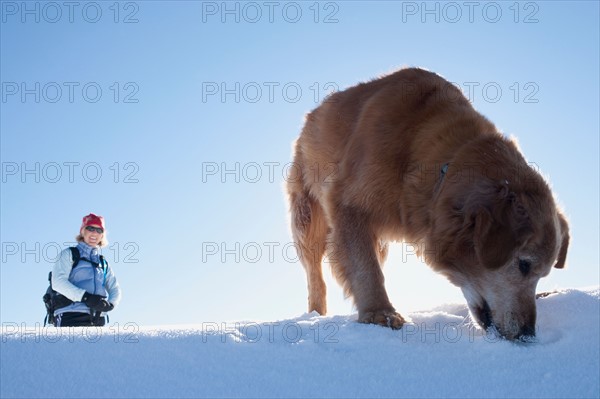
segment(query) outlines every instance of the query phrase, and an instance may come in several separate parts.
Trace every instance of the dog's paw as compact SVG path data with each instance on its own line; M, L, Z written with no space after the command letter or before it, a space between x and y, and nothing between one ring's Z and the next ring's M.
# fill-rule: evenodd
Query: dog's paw
M386 310L381 310L375 311L366 312L360 315L358 321L362 323L371 324L375 324L394 329L394 330L402 328L402 327L406 321L400 314L394 311Z

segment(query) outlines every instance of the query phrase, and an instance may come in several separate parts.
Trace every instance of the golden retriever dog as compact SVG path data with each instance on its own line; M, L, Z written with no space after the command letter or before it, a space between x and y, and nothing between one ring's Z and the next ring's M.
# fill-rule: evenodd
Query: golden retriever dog
M458 88L434 73L419 68L408 68L333 94L307 116L304 128L295 143L294 170L287 183L291 213L292 233L307 275L309 310L326 315L326 287L323 278L321 260L327 255L335 277L357 308L359 321L399 329L406 322L391 304L385 288L382 267L387 255L389 240L411 242L430 266L461 288L473 318L485 329L492 326L507 339L529 339L535 335L536 312L535 293L539 279L549 274L552 267L564 268L569 240L568 223L556 204L548 184L526 161L514 141L504 137L493 124L475 110Z

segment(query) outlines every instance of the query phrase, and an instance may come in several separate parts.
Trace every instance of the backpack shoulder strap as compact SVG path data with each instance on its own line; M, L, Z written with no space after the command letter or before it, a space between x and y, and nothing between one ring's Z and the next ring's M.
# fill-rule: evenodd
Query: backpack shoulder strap
M108 269L108 263L103 255L99 255L99 265L103 272L103 286L105 286L106 282L106 277Z
M69 248L71 251L73 261L72 266L72 268L75 268L79 262L80 258L80 254L78 248L76 247L69 247Z

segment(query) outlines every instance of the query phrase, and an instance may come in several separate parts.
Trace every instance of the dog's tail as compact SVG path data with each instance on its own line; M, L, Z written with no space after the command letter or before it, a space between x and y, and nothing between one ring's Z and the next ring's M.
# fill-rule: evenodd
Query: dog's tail
M321 262L325 252L328 229L323 209L317 200L310 195L306 179L305 166L303 156L297 143L293 167L295 171L293 175L288 176L287 189L289 197L291 220L291 228L299 258L307 274L309 311L316 311L322 315L326 315L326 288L322 273L322 267Z

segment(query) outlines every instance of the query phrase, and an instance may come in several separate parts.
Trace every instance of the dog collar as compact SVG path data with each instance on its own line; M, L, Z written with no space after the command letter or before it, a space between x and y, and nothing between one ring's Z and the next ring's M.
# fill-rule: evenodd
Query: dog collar
M446 164L443 164L440 170L440 176L436 185L434 189L434 197L437 197L441 189L442 184L447 173L449 167L449 163L444 163Z

